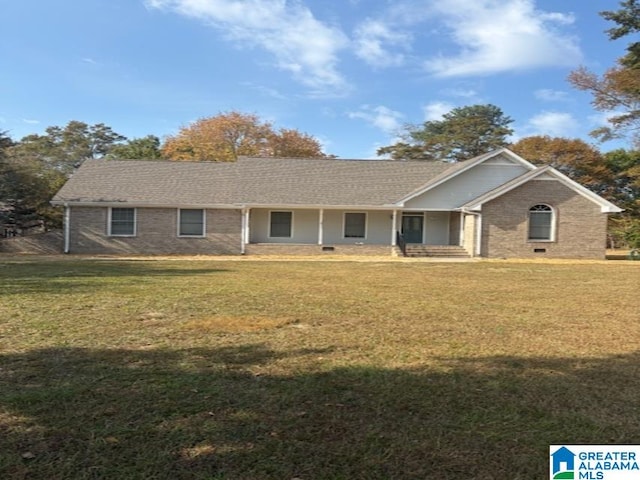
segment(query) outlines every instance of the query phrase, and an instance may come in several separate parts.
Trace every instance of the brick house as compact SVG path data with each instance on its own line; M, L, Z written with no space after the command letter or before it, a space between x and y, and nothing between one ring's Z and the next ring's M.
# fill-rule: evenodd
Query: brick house
M550 167L537 167L505 148L459 163L371 160L241 158L237 163L89 160L82 165L52 200L52 204L64 207L65 252L100 254L311 254L320 253L437 255L494 257L585 258L604 258L607 214L621 212L619 208Z

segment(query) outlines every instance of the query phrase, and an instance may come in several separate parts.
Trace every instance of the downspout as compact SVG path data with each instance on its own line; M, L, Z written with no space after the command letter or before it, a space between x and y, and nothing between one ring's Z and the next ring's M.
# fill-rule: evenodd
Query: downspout
M476 241L476 254L477 256L481 256L481 251L482 229L482 215L478 214L477 220Z
M70 207L65 202L64 207L63 221L64 235L64 245L63 250L65 254L70 253L70 217L71 219Z

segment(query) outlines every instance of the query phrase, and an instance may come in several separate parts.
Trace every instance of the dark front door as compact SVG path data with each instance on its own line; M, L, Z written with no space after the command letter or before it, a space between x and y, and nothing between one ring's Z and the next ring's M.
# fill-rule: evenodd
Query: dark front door
M424 215L403 215L402 220L402 233L406 243L416 243L421 244L423 241L423 237Z

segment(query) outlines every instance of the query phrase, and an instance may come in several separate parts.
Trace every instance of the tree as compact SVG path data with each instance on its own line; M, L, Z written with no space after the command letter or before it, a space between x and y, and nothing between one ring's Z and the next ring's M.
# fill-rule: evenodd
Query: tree
M76 166L85 160L104 157L117 144L123 141L127 138L115 132L109 127L101 123L90 126L84 122L70 121L65 127L53 126L46 128L44 135L33 134L23 137L19 143L12 148L12 155L15 159L19 157L36 159L48 167L58 170L66 175L70 174Z
M625 216L631 217L635 217L640 221L640 150L633 150L617 149L604 154L604 158L610 171L614 174L616 196L614 200L621 207L625 209Z
M407 125L401 136L402 141L395 144L378 149L377 155L390 155L394 159L441 160L453 162L462 161L507 145L507 137L514 132L509 126L513 121L510 117L506 116L499 107L488 104L455 108L450 112L444 115L442 120L427 121L420 125Z
M61 225L61 213L49 204L51 198L62 185L78 164L87 159L104 157L115 145L127 139L102 123L91 125L77 121L71 121L64 127L54 126L48 127L43 135L29 135L4 150L2 193L2 197L9 206L18 224L38 219L45 220L49 226L57 226Z
M106 155L106 158L111 159L117 159L130 160L139 159L143 160L147 159L150 160L163 158L160 148L161 143L159 138L153 135L149 135L145 137L130 139L126 143L113 146Z
M291 158L295 157L302 158L325 157L320 142L312 136L294 129L285 129L283 128L269 137L267 151L269 156L278 157L287 157Z
M600 12L600 15L607 20L615 22L617 26L606 30L610 40L615 40L634 33L640 32L640 3L636 0L627 0L620 3L622 8L617 11L606 11ZM636 41L631 43L627 48L628 54L621 59L620 63L628 67L638 67L640 64L640 42Z
M168 137L162 148L163 156L173 160L202 160L228 162L237 160L238 156L291 156L324 157L319 142L309 135L294 130L284 129L275 131L270 123L261 121L257 115L231 111L198 120L192 124L181 128L177 135Z
M618 65L609 69L601 77L583 67L578 68L569 75L568 80L577 89L590 92L593 96L592 104L596 110L613 113L608 119L609 126L602 127L591 132L592 136L602 141L618 138L630 137L635 144L640 146L640 42L632 42L627 49L628 53L618 60ZM606 19L616 22L618 26L607 30L610 39L615 40L632 33L640 31L640 6L636 0L627 0L620 3L622 7L619 11L606 11L599 13Z
M579 139L571 139L559 137L541 136L532 136L521 139L510 147L514 152L535 164L544 165L550 165L591 190L613 201L615 196L615 184L614 180L615 174L610 168L605 158L597 148Z

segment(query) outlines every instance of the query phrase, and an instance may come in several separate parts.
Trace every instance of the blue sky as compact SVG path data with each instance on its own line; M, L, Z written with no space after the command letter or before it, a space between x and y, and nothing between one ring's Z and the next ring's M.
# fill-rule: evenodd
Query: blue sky
M345 158L372 158L377 148L394 142L402 125L433 120L457 106L493 103L514 119L515 139L536 134L588 139L588 132L603 123L604 116L591 108L589 94L575 90L565 81L569 72L581 64L600 74L622 55L629 40L609 41L604 31L612 26L598 15L598 11L619 9L619 1L610 0L267 0L22 0L3 2L0 23L0 128L16 139L73 120L106 124L130 138L152 134L162 137L199 118L231 110L253 113L279 127L296 128L320 139L326 152ZM603 144L604 151L620 145Z

